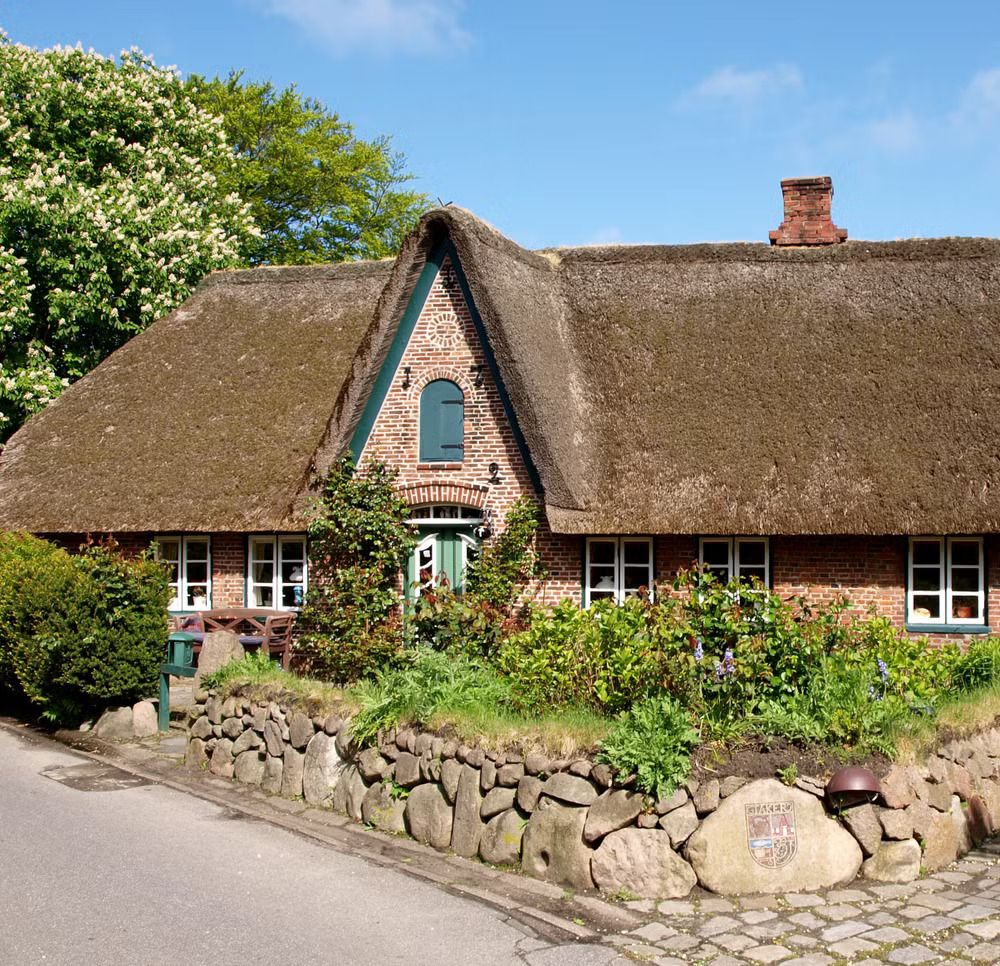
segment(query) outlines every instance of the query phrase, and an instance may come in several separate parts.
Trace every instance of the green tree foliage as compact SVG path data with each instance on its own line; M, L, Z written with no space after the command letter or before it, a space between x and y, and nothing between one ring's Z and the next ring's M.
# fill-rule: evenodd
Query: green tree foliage
M308 531L310 585L299 623L305 631L297 646L298 655L308 671L341 683L365 676L396 658L403 644L399 575L417 540L413 529L406 524L407 506L394 490L394 473L376 461L359 474L349 457L336 464L322 483Z
M41 51L12 43L0 32L0 440L6 439L22 422L133 335L180 303L199 279L211 270L237 264L255 232L247 206L224 186L237 162L227 147L220 121L198 107L174 72L158 68L143 54L133 51L116 60L71 47Z
M166 609L170 591L163 566L146 557L130 560L121 557L110 547L91 545L75 556L41 539L25 535L1 534L0 539L0 683L22 694L52 720L71 722L108 704L131 702L154 693L166 644Z
M367 141L357 138L351 126L319 101L302 95L293 85L278 91L272 84L245 81L241 70L223 78L190 77L187 88L200 106L223 119L224 130L239 164L218 166L219 181L250 204L262 236L247 251L253 263L292 264L317 263L362 258L382 258L393 254L428 204L426 196L403 188L412 176L405 172L403 155L392 151L388 137Z

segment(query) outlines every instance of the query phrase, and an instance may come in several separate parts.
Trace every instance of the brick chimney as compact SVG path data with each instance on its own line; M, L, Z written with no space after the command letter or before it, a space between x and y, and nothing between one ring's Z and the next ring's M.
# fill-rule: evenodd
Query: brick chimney
M835 226L831 218L831 206L833 194L832 180L829 176L787 179L781 181L784 209L784 219L776 230L768 233L772 245L787 246L809 246L837 244L846 240L848 232Z

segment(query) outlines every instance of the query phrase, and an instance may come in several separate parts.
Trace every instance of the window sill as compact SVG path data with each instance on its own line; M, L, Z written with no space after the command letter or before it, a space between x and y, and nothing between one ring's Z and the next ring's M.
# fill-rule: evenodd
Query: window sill
M418 462L417 467L418 470L458 470L462 469L464 464L461 462L443 462Z
M905 631L928 634L937 633L960 634L989 634L991 629L988 625L978 624L927 624L905 623Z

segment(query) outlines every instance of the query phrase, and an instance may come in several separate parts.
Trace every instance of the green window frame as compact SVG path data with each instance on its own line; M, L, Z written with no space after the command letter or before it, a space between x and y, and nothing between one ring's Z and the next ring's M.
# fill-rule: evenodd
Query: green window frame
M437 379L428 383L421 392L419 418L419 458L421 462L462 462L464 458L464 394L460 386L451 380Z

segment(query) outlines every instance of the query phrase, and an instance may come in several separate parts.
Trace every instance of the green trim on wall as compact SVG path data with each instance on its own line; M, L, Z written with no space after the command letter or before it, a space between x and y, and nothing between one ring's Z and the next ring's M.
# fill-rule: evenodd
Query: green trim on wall
M445 246L441 245L429 256L411 296L387 355L378 374L349 447L351 455L358 461L364 449L389 390L428 294L440 269L445 252Z

